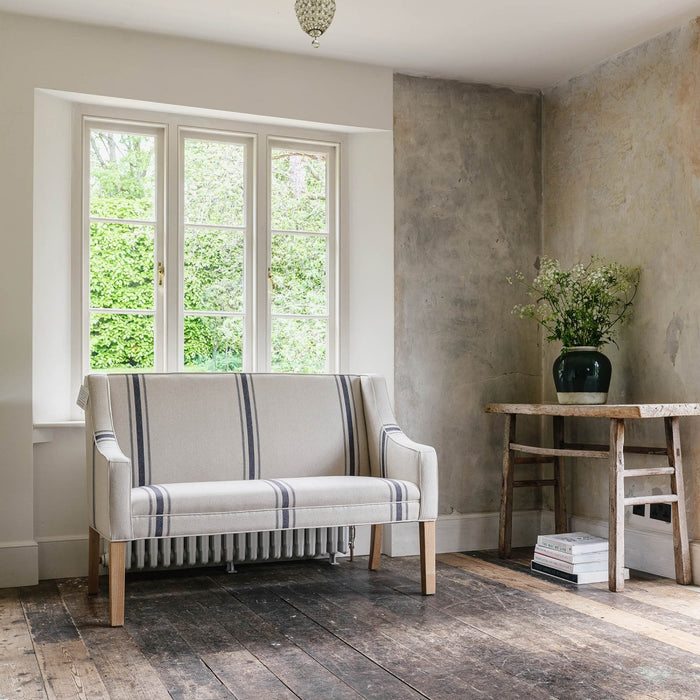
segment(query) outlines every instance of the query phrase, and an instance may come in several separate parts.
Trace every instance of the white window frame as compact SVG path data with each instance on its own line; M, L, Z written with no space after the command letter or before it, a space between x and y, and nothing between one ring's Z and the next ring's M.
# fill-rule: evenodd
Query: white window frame
M154 295L154 372L165 371L165 310L164 285L159 284L159 265L164 263L166 229L165 220L165 145L166 133L164 124L103 118L96 118L84 116L82 122L82 210L81 306L82 310L81 329L81 366L84 374L89 371L90 361L90 315L91 311L89 282L90 246L90 226L92 218L89 211L90 191L90 159L89 136L92 129L154 136L155 142L156 174L154 211L155 215L154 228L155 239L153 273ZM109 222L142 225L143 221L118 220L114 219Z
M324 154L327 158L326 211L327 231L323 233L301 232L285 232L294 235L323 236L328 240L326 267L327 273L326 306L328 313L324 316L305 315L300 318L327 318L327 372L338 372L339 362L338 285L339 273L338 202L339 198L338 155L340 144L326 141L322 142L300 139L274 137L270 136L267 140L266 158L267 190L266 213L267 219L265 249L265 276L271 265L271 244L273 231L271 226L272 152L274 148L289 149L296 147L301 151ZM266 338L264 345L265 354L259 360L268 370L271 366L271 335L272 313L268 284L267 289L264 323ZM282 318L286 315L273 314Z
M178 126L178 214L177 218L178 232L176 245L178 250L177 269L177 287L169 299L170 304L169 309L175 311L177 315L172 324L176 330L175 337L169 336L169 349L174 349L176 356L170 358L170 365L180 371L184 368L184 254L185 219L184 215L185 157L185 140L190 139L199 139L222 143L237 143L244 147L246 172L245 177L246 188L245 197L246 214L244 227L245 250L244 273L244 332L243 365L242 371L247 372L255 371L255 360L257 348L255 287L256 283L255 267L256 249L256 209L255 205L256 185L256 135L219 130ZM237 313L228 315L241 316Z
M182 371L184 366L184 308L184 199L183 195L184 139L194 135L245 143L247 176L254 185L246 191L246 204L249 214L246 219L246 327L243 372L270 372L271 309L266 269L270 266L270 156L273 145L295 145L314 152L328 152L328 341L327 372L340 372L342 357L346 355L347 341L341 334L342 318L347 317L347 300L341 277L342 232L345 227L341 197L348 177L342 157L346 144L346 134L274 125L88 105L77 105L76 112L82 135L78 160L82 165L80 193L75 200L82 217L80 241L82 260L78 288L80 321L72 327L80 329L80 337L73 340L80 356L79 380L89 371L89 149L87 139L91 127L148 134L157 133L157 213L158 219L155 274L157 278L157 262L164 262L166 282L160 287L154 279L157 298L156 339L154 371Z

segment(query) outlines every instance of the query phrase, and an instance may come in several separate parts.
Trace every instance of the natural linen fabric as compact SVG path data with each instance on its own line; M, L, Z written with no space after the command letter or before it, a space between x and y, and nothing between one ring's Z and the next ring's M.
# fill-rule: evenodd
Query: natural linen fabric
M229 533L302 527L327 527L351 524L433 520L437 517L437 463L434 449L411 442L396 424L382 377L339 375L224 374L91 374L85 379L89 394L86 412L88 491L91 525L106 538L113 541L165 536Z
M417 520L420 496L417 486L409 482L369 477L330 476L209 482L180 483L132 488L132 514L135 538L199 535L235 532L248 532L328 526L329 517L338 525L365 524L380 522Z

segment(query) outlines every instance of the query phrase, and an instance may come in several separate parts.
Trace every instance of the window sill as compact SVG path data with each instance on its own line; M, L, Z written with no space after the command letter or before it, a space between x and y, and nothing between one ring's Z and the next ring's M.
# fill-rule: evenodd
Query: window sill
M67 421L39 422L33 424L33 444L38 444L52 442L54 437L54 429L84 429L85 424L85 420L65 420Z

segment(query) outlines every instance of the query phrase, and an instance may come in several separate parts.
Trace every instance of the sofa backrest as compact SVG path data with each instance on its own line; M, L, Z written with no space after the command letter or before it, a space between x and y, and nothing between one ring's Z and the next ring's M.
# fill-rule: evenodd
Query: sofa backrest
M132 460L132 482L134 486L162 483L333 475L369 475L370 471L360 377L347 375L224 374L173 374L89 374L87 381L96 440L109 415L119 447Z

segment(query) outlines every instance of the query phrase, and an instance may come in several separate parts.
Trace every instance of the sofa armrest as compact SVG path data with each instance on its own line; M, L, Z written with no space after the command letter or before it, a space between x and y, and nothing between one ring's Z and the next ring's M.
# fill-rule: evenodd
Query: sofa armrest
M390 403L385 380L381 377L373 375L366 375L361 377L364 407L372 475L386 478L405 480L415 483L420 488L421 500L419 520L433 520L437 519L438 499L438 476L436 451L433 447L417 443L408 438L398 426Z
M110 541L133 540L133 529L131 517L131 499L132 477L131 460L122 451L116 439L109 406L109 385L105 375L92 375L87 378L89 396L85 407L86 427L86 445L89 515L93 528Z
M93 510L91 515L95 529L111 541L117 541L134 539L131 516L131 461L122 453L115 441L114 445L103 445L93 440L93 448L90 483L93 489L89 499Z

